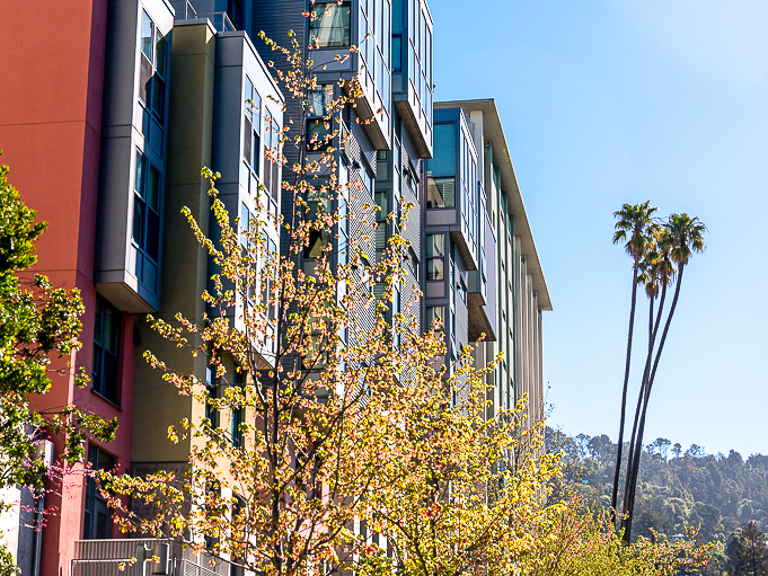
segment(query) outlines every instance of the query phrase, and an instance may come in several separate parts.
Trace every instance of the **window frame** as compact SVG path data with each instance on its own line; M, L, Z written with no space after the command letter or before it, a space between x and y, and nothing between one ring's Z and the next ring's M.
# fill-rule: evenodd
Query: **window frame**
M112 513L108 506L107 501L100 494L94 478L90 475L86 482L86 489L83 518L83 540L112 539ZM116 462L115 457L93 444L89 444L88 453L88 461L93 471L97 471L105 469L114 469ZM105 512L106 520L104 535L98 532L98 514ZM103 466L101 461L102 456L105 460Z
M431 282L445 281L445 241L445 233L436 233L434 234L427 234L425 240L426 268L426 281ZM439 237L440 238L439 253L434 253L437 246L434 241Z
M338 2L334 0L325 2L319 1L314 4L310 9L310 15L308 19L308 36L310 48L313 49L334 48L333 49L351 46L352 40L352 9L351 2L348 1ZM318 20L320 14L319 10L334 12L338 11L340 12L346 8L346 26L342 25L342 35L341 40L334 40L330 39L335 35L334 27L336 24L334 14L328 14L327 18L331 19L330 25L325 27L313 26L313 23ZM321 41L322 35L313 34L313 29L325 29L329 30L328 39Z
M120 406L120 338L122 326L122 313L97 293L95 307L93 357L91 371L91 389L100 396L116 405ZM105 376L109 376L104 368L107 364L107 356L112 356L114 384L109 388L104 384ZM105 335L107 328L106 313L110 314L113 318L114 333L110 335ZM109 351L105 336L113 340L114 353Z

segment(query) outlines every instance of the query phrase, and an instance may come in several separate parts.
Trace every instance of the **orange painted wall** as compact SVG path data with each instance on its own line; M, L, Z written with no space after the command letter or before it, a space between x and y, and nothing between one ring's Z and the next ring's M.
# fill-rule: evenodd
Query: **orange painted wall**
M49 276L55 285L80 288L86 307L81 340L84 344L75 361L91 372L95 292L93 277L103 89L106 39L107 0L0 0L0 21L4 22L0 43L3 66L0 88L0 163L10 165L9 181L18 188L26 204L38 211L38 218L50 224L38 243L38 264L35 270ZM71 375L55 376L50 394L34 399L33 405L38 409L62 406L70 402L108 418L117 416L120 423L118 439L102 448L116 456L118 465L125 469L130 465L131 412L133 389L133 328L136 318L123 314L121 377L121 408L116 407L88 389L74 389ZM60 499L52 495L46 504L59 506L61 516L50 520L43 534L42 575L67 575L75 541L82 537L84 486L83 478L73 477L67 481Z

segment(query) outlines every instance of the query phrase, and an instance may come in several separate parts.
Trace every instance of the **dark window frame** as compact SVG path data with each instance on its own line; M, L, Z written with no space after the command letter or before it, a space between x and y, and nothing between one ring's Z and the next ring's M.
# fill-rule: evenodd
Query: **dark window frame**
M94 325L94 339L91 386L93 391L116 405L120 405L120 336L122 324L122 314L101 296L97 294L95 307L96 311ZM114 319L111 323L112 334L105 334L109 329L108 315ZM110 346L114 351L110 350Z
M112 513L108 506L107 501L99 492L95 479L89 475L86 484L86 494L84 508L83 539L110 539L112 535ZM88 460L92 471L107 470L115 469L115 457L94 445L89 445Z

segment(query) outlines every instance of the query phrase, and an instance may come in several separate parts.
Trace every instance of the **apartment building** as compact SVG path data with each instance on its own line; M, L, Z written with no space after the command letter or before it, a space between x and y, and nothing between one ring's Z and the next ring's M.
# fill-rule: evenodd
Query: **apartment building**
M34 401L39 411L70 404L121 423L116 440L107 444L90 441L86 451L92 467L120 467L141 474L160 469L185 470L190 445L167 441L168 426L186 418L211 417L203 404L177 394L141 358L147 348L178 371L195 375L213 396L222 392L203 355L193 358L153 333L144 315L200 317L205 308L200 296L210 280L211 264L180 212L186 205L204 230L210 230L210 199L199 169L207 165L222 174L216 185L229 213L243 225L260 210L289 215L294 200L281 192L281 180L292 182L296 149L285 148L286 169L265 159L265 152L277 149L279 132L297 116L296 103L282 95L267 61L284 66L257 36L261 30L278 43L286 43L292 29L300 45L311 45L318 86L306 127L309 133L321 136L326 99L342 94L339 79L360 81L361 93L334 118L336 179L354 184L359 194L307 200L333 210L361 213L365 204L382 207L374 241L366 249L369 263L377 262L390 235L401 232L410 243L404 277L390 309L416 317L423 328L440 317L446 336L448 362L465 346L486 335L475 353L478 366L504 351L504 360L491 378L493 411L510 407L526 392L532 422L543 417L541 314L552 307L494 100L433 103L432 41L433 19L425 0L302 0L73 0L30 11L28 3L0 4L0 17L15 24L0 39L0 51L18 55L18 65L9 66L0 90L0 147L26 202L51 224L38 245L39 270L56 284L80 288L86 305L81 349L74 362L93 377L89 389L76 388L72 374L55 377L51 393ZM200 559L160 541L122 539L92 481L76 474L44 503L59 508L39 533L21 529L16 540L25 575L117 574L116 564L144 549L169 554L175 570L187 566L197 574L227 573L228 566L204 567ZM359 234L357 218L345 218L338 224L336 259L346 259L343 240ZM315 238L300 256L300 266L309 271L318 253L331 239ZM265 227L266 243L274 250L286 250L286 240L273 225ZM236 437L239 414L220 413L216 423ZM350 340L372 321L362 307ZM406 218L385 219L408 203L414 206ZM263 361L270 366L270 352L264 349Z
M34 409L44 411L71 404L107 419L117 417L120 425L115 441L105 444L90 439L86 451L91 467L144 471L186 463L185 448L167 442L167 425L205 409L166 389L140 356L151 346L207 383L205 362L190 366L150 330L143 316L149 312L170 318L178 310L193 316L201 311L200 295L210 276L208 262L179 210L186 205L206 228L210 202L199 172L204 164L220 171L219 193L233 217L256 213L257 203L276 214L280 199L280 167L264 160L264 150L277 147L284 101L242 25L252 7L233 0L221 9L217 2L169 2L165 0L76 0L34 9L27 3L6 3L0 6L0 17L15 24L0 42L4 53L16 55L0 91L0 143L5 150L3 162L13 166L13 179L26 201L50 227L38 245L38 272L48 275L55 285L80 288L86 307L81 338L83 346L73 362L92 377L90 388L76 388L73 374L54 375L51 393L33 400ZM91 480L81 473L67 476L61 488L46 495L44 505L56 510L39 532L19 525L11 534L24 575L103 573L105 559L115 571L120 558L134 556L137 542L108 543L123 537L112 524L110 511ZM180 562L197 567L200 560L178 551ZM273 247L280 241L274 226L264 230Z
M429 319L442 315L448 336L449 354L485 333L485 343L477 348L476 357L479 365L503 352L503 357L492 376L491 415L502 409L511 409L525 393L528 399L526 411L529 424L539 422L544 418L544 393L542 345L542 313L553 308L496 103L492 98L435 103L435 157L427 163L427 272L426 303Z
M308 73L316 79L318 85L306 123L310 142L331 132L336 132L334 164L337 181L351 186L343 188L342 197L332 203L327 199L310 199L311 206L320 202L329 210L348 210L358 216L363 214L365 205L381 206L375 244L362 247L367 262L372 264L380 258L390 235L397 230L412 244L404 281L394 297L389 314L405 312L421 320L421 306L405 309L419 288L422 217L418 199L422 193L421 160L431 156L432 144L432 20L426 0L389 0L319 1L310 6L303 0L286 0L279 2L255 0L253 12L252 37L262 31L279 45L289 45L289 32L294 33L299 46L312 46L308 53L314 64ZM327 110L321 103L335 99L356 79L361 89L354 102L345 106L327 129L320 119ZM337 233L341 243L334 251L339 262L347 262L343 238L360 236L358 217L340 221ZM348 339L371 328L373 321L371 309L361 306L355 315L358 325L349 331ZM325 248L320 238L315 240L300 257L304 271L312 270L314 258ZM262 43L256 43L263 58L273 60L276 69L288 73L289 65ZM387 216L407 203L417 207L405 218L387 222ZM287 116L300 117L300 106L289 98ZM297 160L299 152L286 146L285 153L288 167ZM285 198L282 214L287 218L294 208L292 198ZM311 149L306 152L308 162L320 156L320 152ZM293 176L287 168L284 178L290 181ZM367 271L360 269L360 281ZM310 17L301 15L307 9ZM349 196L349 189L357 191Z

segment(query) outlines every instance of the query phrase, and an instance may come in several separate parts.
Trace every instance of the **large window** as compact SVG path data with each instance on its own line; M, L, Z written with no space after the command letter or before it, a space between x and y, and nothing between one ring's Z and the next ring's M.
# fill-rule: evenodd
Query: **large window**
M318 187L310 191L307 195L306 201L309 209L306 216L309 221L316 221L323 215L331 214L331 201L327 191L322 190ZM330 232L325 225L321 225L319 229L313 229L309 231L308 243L305 245L304 258L318 258L322 256L326 248L331 241L331 236Z
M94 478L89 477L87 481L86 496L84 515L84 528L83 535L84 539L109 539L112 535L112 529L111 512L106 501L99 492ZM114 468L115 462L113 457L97 447L90 445L88 457L91 471L110 470Z
M445 306L431 306L426 308L426 322L427 328L434 328L441 331L445 329L444 321L445 315Z
M429 177L427 181L427 208L455 208L455 177L435 178Z
M434 125L434 154L432 159L427 160L427 169L433 176L455 176L456 172L457 140L457 126L455 122L449 123L439 123Z
M350 46L351 11L349 3L339 4L335 2L322 3L318 2L311 8L309 27L311 45L318 48L344 46Z
M332 120L329 116L334 98L333 84L323 84L309 90L307 106L307 148L310 150L322 150L326 148L330 145L329 138L333 130L333 124Z
M204 384L206 388L206 393L209 401L205 404L205 417L208 421L210 426L213 428L219 427L219 411L211 401L215 401L218 397L218 379L216 375L217 368L214 366L207 366L205 372L205 379Z
M259 94L255 89L251 80L246 75L245 82L245 92L244 143L243 154L244 160L251 170L258 176L260 175L261 154L260 151L261 127L261 98Z
M279 196L281 184L280 175L280 164L281 160L280 151L280 138L281 128L277 121L269 110L265 108L264 113L265 124L264 129L264 144L265 162L263 182L270 198L272 212L277 215L277 205L279 201Z
M426 236L427 280L432 281L444 280L444 258L445 254L444 245L444 234L430 234Z
M95 322L92 373L92 389L114 403L119 401L118 373L119 359L119 336L121 320L120 312L104 300L101 296L97 296L96 303L96 317Z
M161 176L159 171L142 152L137 150L134 189L134 207L132 236L133 242L138 250L135 267L135 274L142 284L151 290L156 292L157 270L157 265L159 258L160 230L160 213Z
M143 10L141 28L140 83L139 97L143 108L142 132L147 142L160 154L163 140L163 128L165 119L166 97L166 86L169 50L168 41L159 31L147 13Z

